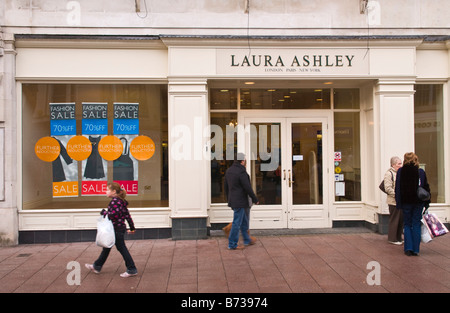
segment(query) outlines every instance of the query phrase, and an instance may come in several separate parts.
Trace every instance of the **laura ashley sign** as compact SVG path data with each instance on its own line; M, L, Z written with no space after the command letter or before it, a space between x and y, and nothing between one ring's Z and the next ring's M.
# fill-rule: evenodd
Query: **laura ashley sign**
M315 75L319 76L324 75L367 75L369 63L366 53L367 49L217 49L217 74L254 74L275 75L279 74L286 75Z

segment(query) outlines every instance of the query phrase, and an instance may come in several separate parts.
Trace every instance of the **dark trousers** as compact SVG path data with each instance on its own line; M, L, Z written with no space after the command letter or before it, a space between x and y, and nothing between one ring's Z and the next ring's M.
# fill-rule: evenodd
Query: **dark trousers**
M389 205L389 211L390 213L388 229L388 241L395 242L401 242L402 240L403 226L403 212L401 209L397 209L395 205Z
M138 273L133 260L125 244L124 235L125 237L125 230L115 230L115 245L117 249L121 254L125 262L126 267L129 274L133 274ZM94 268L99 272L107 259L112 248L103 248L103 249L98 259L93 264Z

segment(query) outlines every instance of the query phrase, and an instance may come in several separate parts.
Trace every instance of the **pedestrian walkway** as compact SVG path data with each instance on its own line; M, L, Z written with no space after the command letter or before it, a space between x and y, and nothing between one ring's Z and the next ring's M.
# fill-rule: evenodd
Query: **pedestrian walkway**
M100 249L93 242L23 245L0 248L0 292L5 293L106 293L110 292L155 293L331 293L339 292L358 293L395 293L406 292L421 293L450 292L450 234L421 245L420 256L404 256L403 247L389 244L385 235L369 232L295 235L259 236L256 244L239 251L227 250L227 241L224 237L214 236L206 240L176 241L169 239L127 241L127 245L139 271L137 276L123 279L118 275L126 270L120 253L114 248L101 273L97 274L90 272L84 267L84 263L92 263L100 253ZM78 279L80 284L73 284Z

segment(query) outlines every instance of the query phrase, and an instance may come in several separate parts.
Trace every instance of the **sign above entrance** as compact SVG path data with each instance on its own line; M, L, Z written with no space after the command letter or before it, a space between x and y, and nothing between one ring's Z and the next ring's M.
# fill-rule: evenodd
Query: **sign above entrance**
M354 48L356 49L218 49L216 54L217 74L250 75L262 75L317 76L345 76L368 75L369 61L367 49Z

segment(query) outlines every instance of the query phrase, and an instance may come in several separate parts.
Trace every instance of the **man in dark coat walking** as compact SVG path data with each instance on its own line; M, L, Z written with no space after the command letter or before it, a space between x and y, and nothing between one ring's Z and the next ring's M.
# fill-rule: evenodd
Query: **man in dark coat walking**
M237 153L236 157L232 166L227 171L225 175L225 185L224 183L225 192L228 202L228 206L232 208L234 212L232 225L229 237L229 241L228 248L232 250L244 248L242 246L238 246L239 236L239 231L241 231L244 239L244 245L249 245L254 243L249 236L249 220L251 201L256 204L260 204L255 194L252 189L250 182L250 178L246 171L246 164L245 155L242 153Z

